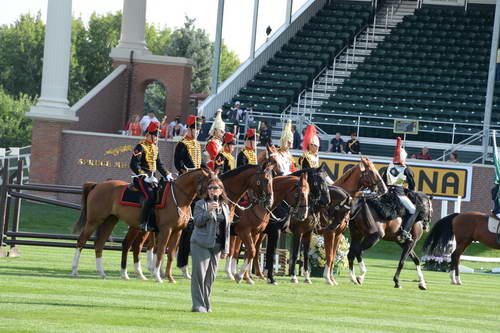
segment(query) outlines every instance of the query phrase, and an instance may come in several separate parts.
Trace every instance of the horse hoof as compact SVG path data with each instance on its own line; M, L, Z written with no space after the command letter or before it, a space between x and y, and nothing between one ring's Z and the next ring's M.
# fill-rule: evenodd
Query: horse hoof
M229 280L235 280L235 278L232 274L228 273L226 275Z
M273 279L267 279L267 283L273 285L278 285L277 281Z
M334 286L334 285L333 281L326 279L325 278L325 283L329 285Z
M310 279L306 279L305 278L304 283L308 284L312 284L312 281Z
M292 277L290 281L292 283L298 283L298 279L296 277Z
M337 286L338 285L337 281L333 278L331 279L332 285Z
M169 279L169 283L175 284L178 282L174 279Z
M427 290L427 287L425 285L421 284L418 285L420 286L418 286L420 290Z
M359 285L362 285L364 281L364 277L357 277L356 279Z
M351 282L355 285L359 285L358 281L356 279L352 279L351 277Z
M143 280L147 280L149 279L144 276L144 275L140 274L142 275L137 275L137 279Z
M394 288L398 289L402 289L401 285L395 285Z
M80 274L76 271L72 271L70 274L71 277L78 277L79 275Z
M155 277L155 281L158 283L163 283L163 280L161 278L157 277L156 279Z
M127 275L123 275L120 277L124 280L130 280L129 276Z
M242 276L238 273L234 275L234 280L237 281L235 282L239 284L241 282L242 278Z
M256 283L250 278L249 277L246 281L246 283L250 285L254 285Z
M108 277L105 275L100 275L101 280L102 279L106 279Z

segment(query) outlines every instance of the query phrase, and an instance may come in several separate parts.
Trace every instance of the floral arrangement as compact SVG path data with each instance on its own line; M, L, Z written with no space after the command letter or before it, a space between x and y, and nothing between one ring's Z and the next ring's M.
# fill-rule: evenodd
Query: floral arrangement
M324 267L326 263L325 244L323 236L313 235L311 241L311 246L309 252L309 257L311 268L311 272L313 276L317 276L321 277L323 273ZM347 254L349 250L349 243L347 238L342 235L336 254L333 271L334 274L340 274L341 269L348 267ZM316 272L318 274L313 274Z
M451 264L451 255L456 248L456 244L454 239L448 243L444 251L440 252L436 251L425 255L422 258L424 269L434 271L449 272Z

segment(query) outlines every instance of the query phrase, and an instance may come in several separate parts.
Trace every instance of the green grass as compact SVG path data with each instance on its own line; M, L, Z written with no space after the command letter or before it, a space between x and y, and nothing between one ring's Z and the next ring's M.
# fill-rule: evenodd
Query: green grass
M366 253L368 272L364 286L351 285L345 270L337 279L339 286L326 286L320 278L313 278L313 285L287 283L289 278L279 277L279 286L271 286L259 280L255 286L237 285L220 274L215 283L212 298L214 312L209 314L191 314L190 282L181 278L178 270L173 270L179 283L173 284L134 280L124 281L119 278L119 252L106 250L103 263L109 279L103 280L96 276L93 250L83 250L79 278L69 278L73 249L21 246L21 258L0 258L0 332L288 332L497 332L499 325L498 302L500 298L500 276L483 274L462 274L463 286L452 286L447 273L424 272L430 290L418 291L413 263L409 262L401 277L403 289L394 289L392 281L400 251L396 244L381 242ZM23 203L21 230L26 231L67 233L77 216L75 211L37 204ZM500 256L499 251L488 250L475 243L471 252L477 255ZM122 234L126 228L122 226L116 234Z
M396 265L395 261L367 258L368 274L364 286L354 286L349 282L345 270L337 279L340 285L332 288L315 278L312 285L288 283L288 278L278 278L279 286L271 286L259 280L254 286L236 284L220 275L215 284L212 299L214 312L209 314L191 314L190 282L181 278L176 270L177 284L158 284L152 281L121 280L118 273L119 253L112 251L105 252L104 262L109 278L103 281L95 274L93 252L85 249L82 256L79 279L69 277L70 268L73 251L69 249L22 247L21 258L0 258L0 332L7 332L496 332L499 324L498 303L500 296L500 276L475 274L462 276L464 286L451 286L447 273L425 272L429 290L418 291L412 264L402 275L403 290L394 289L391 281Z

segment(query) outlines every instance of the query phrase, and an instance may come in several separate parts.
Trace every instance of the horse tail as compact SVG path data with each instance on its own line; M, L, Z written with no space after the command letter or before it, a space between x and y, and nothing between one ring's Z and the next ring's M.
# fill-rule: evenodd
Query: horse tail
M97 184L98 183L92 182L86 182L82 187L83 192L82 195L82 204L81 213L79 219L75 222L72 233L77 234L81 233L84 227L86 222L87 208L87 198L89 194L94 188Z
M447 216L436 222L433 228L430 232L424 244L423 248L423 252L427 254L432 254L436 250L440 252L444 251L447 247L449 241L451 241L454 236L452 228L452 222L455 217L460 214L454 213Z

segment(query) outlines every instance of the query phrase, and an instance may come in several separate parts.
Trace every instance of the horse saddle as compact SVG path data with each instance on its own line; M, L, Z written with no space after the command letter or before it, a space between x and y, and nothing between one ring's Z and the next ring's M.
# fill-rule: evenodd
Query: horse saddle
M145 196L145 193L139 189L132 183L123 188L120 198L119 204L127 206L136 207L141 207ZM161 181L156 189L156 197L155 208L165 208L166 199L168 198L168 192L167 192L170 188L169 183Z

